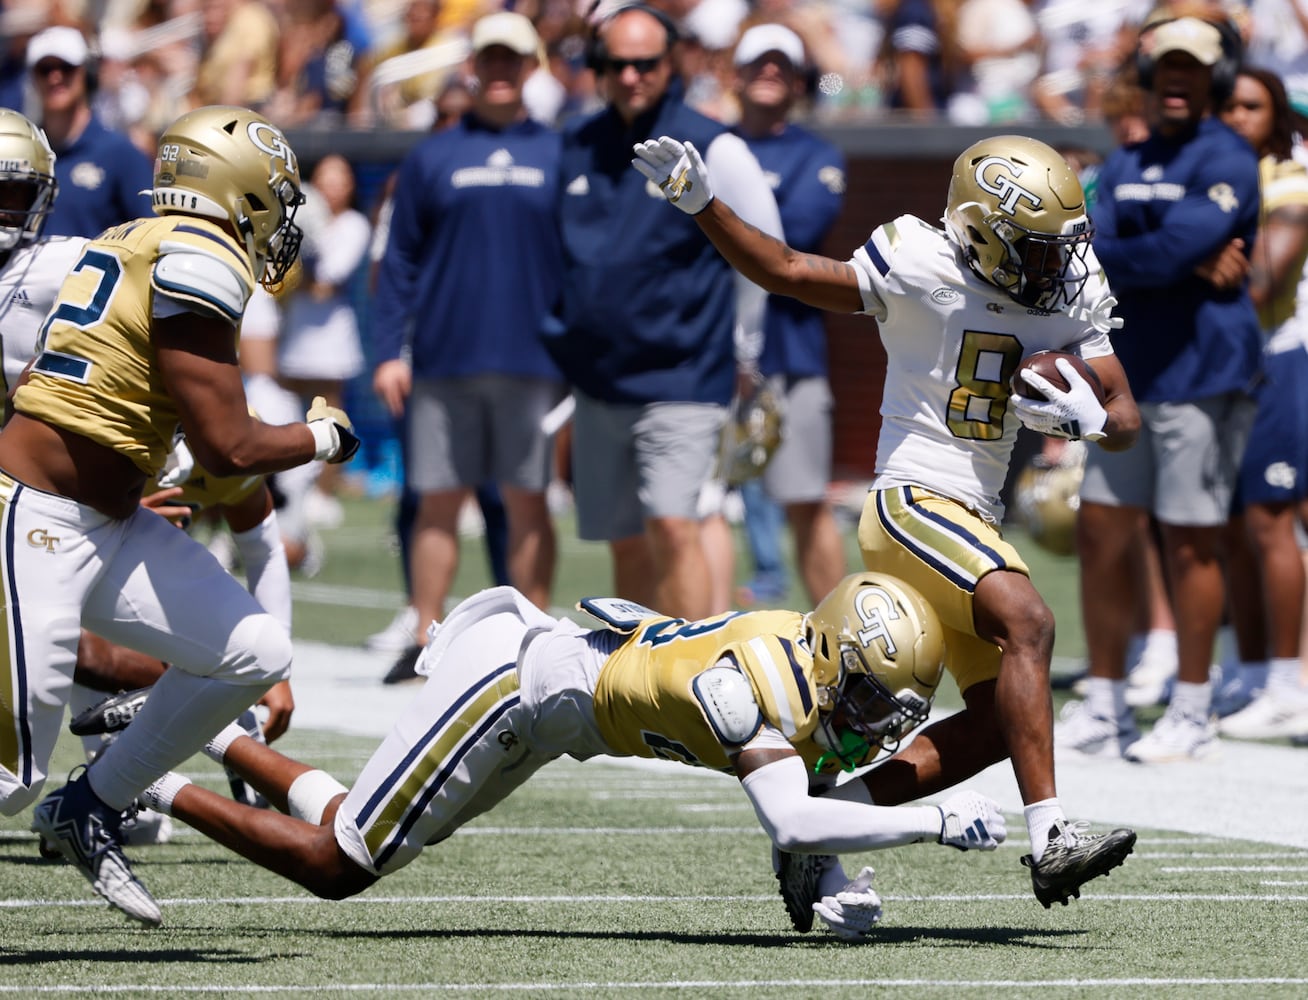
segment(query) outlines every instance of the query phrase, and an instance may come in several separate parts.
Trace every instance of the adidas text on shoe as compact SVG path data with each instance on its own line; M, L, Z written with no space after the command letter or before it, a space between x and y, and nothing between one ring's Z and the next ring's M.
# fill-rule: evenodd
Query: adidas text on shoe
M158 926L162 921L161 909L144 885L137 879L122 849L120 831L121 815L94 796L84 771L78 778L44 798L34 810L31 829L42 837L42 841L54 847L87 878L96 892L128 917L148 926Z
M774 850L780 892L791 922L797 932L805 933L812 929L814 921L813 903L821 899L820 883L823 873L836 859L831 855L797 854Z
M1051 828L1047 847L1039 862L1035 862L1033 855L1022 856L1021 863L1030 868L1033 888L1037 900L1047 909L1055 902L1067 906L1071 898L1080 898L1080 888L1085 882L1102 875L1106 876L1112 869L1120 866L1132 851L1137 838L1136 832L1122 827L1102 835L1088 834L1086 822L1066 823L1059 821Z

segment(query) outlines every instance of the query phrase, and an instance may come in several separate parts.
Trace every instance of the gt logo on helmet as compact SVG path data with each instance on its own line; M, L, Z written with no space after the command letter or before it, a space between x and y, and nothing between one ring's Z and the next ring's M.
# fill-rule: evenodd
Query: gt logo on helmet
M863 627L856 633L856 637L866 648L879 638L884 644L886 657L893 659L898 651L887 620L896 622L900 617L894 597L882 587L869 587L859 591L854 603L854 608Z
M296 158L281 132L269 123L262 121L252 121L247 126L247 133L251 141L257 148L275 158L285 161L290 172L296 172Z
M1010 160L993 155L980 160L975 167L976 185L986 192L996 196L999 208L1010 215L1015 215L1021 199L1025 198L1033 209L1038 210L1042 204L1040 196L1016 183L1014 179L1022 173ZM987 170L991 167L1001 167L993 173L993 180L987 177Z

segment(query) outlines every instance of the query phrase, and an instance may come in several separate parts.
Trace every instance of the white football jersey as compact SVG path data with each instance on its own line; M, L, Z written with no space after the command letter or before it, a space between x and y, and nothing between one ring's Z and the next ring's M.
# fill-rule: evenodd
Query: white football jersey
M6 393L11 389L27 364L35 356L40 327L54 303L64 279L89 240L81 237L52 237L15 249L0 272L0 338L3 344L3 371Z
M1027 308L975 274L944 231L908 214L878 228L851 260L858 273L865 312L877 319L887 359L874 489L916 484L960 501L987 519L1002 520L1003 509L998 496L1006 477L1019 422L1009 407L1009 380L1023 357L1050 348L1090 358L1113 354L1108 335L1096 331L1085 318ZM1092 310L1110 292L1093 253L1086 255L1091 274L1074 306Z

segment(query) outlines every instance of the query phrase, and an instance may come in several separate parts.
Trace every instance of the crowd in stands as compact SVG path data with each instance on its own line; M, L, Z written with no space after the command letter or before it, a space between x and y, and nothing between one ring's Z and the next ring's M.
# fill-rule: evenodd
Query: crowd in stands
M0 96L8 107L24 100L23 50L29 36L51 23L81 27L99 53L97 109L105 123L128 133L150 155L159 129L189 107L213 103L241 104L261 111L284 127L428 129L437 121L442 95L467 88L470 25L481 15L505 6L531 16L540 38L542 65L526 91L532 115L551 124L598 107L594 75L586 64L586 39L591 26L616 0L196 0L10 0L0 21ZM690 105L729 123L740 114L731 90L731 53L742 32L755 23L784 22L804 40L809 59L810 116L829 121L900 119L983 125L1044 120L1070 124L1103 121L1116 75L1132 65L1138 29L1158 11L1227 17L1240 27L1249 61L1279 73L1296 107L1308 107L1308 15L1295 0L1189 0L1159 4L1149 0L758 0L660 0L681 30L680 56Z

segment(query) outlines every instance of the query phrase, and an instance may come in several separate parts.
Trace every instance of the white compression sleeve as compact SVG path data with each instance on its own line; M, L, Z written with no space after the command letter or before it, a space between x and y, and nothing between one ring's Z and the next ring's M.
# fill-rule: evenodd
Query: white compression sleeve
M759 821L779 849L795 853L838 853L886 848L919 842L935 842L940 836L942 822L940 810L933 806L880 807L831 796L813 797L809 795L807 767L799 756L792 756L766 765L742 779L742 786L750 798Z
M271 511L258 526L243 532L233 532L233 538L246 572L248 589L262 607L289 631L291 627L292 602L289 569L275 511Z

